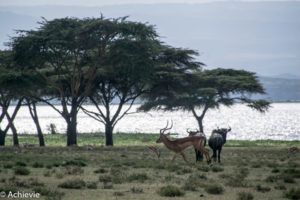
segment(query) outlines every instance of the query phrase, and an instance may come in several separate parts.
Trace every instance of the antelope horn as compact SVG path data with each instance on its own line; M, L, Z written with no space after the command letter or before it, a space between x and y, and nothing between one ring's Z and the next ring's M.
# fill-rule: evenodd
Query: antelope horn
M169 129L167 129L168 125L168 120L167 123L166 127L165 127L162 129L160 129L160 134L162 134L167 130Z
M229 126L228 132L231 131L231 127Z
M190 129L189 128L185 131L190 134L192 132L188 130Z

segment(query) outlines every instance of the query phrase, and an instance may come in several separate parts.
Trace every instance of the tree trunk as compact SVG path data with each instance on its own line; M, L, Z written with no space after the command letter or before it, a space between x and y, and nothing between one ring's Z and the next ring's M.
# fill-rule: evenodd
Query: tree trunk
M39 121L36 107L36 103L34 102L33 102L30 104L28 100L28 105L31 116L36 126L40 146L45 146L44 138L43 135L40 125ZM31 107L32 104L32 109Z
M18 138L17 131L13 123L10 123L10 127L13 134L13 145L17 147L19 146L19 142Z
M77 145L77 108L75 104L73 105L72 106L72 110L71 108L70 116L67 121L67 146L70 146Z
M13 123L14 120L21 106L23 99L24 98L19 99L18 103L15 108L14 112L13 113L11 118L8 112L6 114L7 119L9 124L8 124L13 134L13 142L14 146L19 146L19 142L18 138L17 131Z
M6 134L5 131L4 131L0 129L0 146L5 146L5 138Z
M203 119L204 118L201 117L197 118L197 120L200 132L204 133L203 120Z
M106 122L105 127L106 144L106 146L113 146L113 130L112 123L110 122Z

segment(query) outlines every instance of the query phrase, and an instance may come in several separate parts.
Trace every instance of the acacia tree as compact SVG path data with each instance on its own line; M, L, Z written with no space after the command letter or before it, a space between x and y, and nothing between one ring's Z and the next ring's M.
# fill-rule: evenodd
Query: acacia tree
M105 125L106 145L113 145L113 130L118 121L122 119L128 113L136 99L140 97L144 94L150 91L151 83L156 81L156 76L173 70L183 70L198 69L200 64L191 61L194 51L188 50L177 49L162 45L156 38L157 36L152 26L147 26L141 27L141 24L132 24L128 32L132 32L135 36L134 42L129 41L133 39L126 37L121 40L115 41L110 47L105 67L98 71L94 86L94 90L88 99L97 107L97 112L93 112L82 107L84 112ZM117 104L117 108L113 111L111 106L113 102ZM125 104L129 104L127 108L123 108Z
M256 100L251 98L251 94L265 94L264 90L254 73L242 70L224 69L218 68L220 69L208 70L187 74L183 80L175 79L173 83L179 85L179 89L175 88L171 88L171 90L160 91L153 90L151 95L146 96L146 102L142 105L140 109L146 111L152 109L161 109L166 110L183 109L192 112L198 123L200 132L204 132L203 121L205 115L209 109L218 108L222 105L229 106L239 102L241 103L245 103L250 107L261 112L265 112L268 108L270 103L265 100ZM156 88L159 88L160 82ZM164 84L168 86L168 83Z
M0 117L0 146L5 146L5 138L7 133L10 128L13 134L13 142L14 146L19 146L19 142L17 132L13 122L21 106L24 99L24 90L29 87L32 82L31 78L30 78L29 74L24 74L22 71L21 72L13 61L12 56L12 52L8 50L4 51L0 51L0 106L1 110ZM12 104L13 102L17 102L16 103L12 112L13 113L9 113L8 109ZM3 130L1 126L3 123L5 118L7 120L7 124Z
M60 109L53 105L52 101L48 101L49 94L43 97L38 100L45 102L58 112L65 120L67 124L67 146L77 144L77 115L80 107L83 103L90 92L97 70L103 67L106 58L105 55L112 42L117 40L125 35L129 38L132 36L125 27L129 24L124 18L111 20L102 18L84 19L66 18L49 21L45 20L39 24L42 26L37 30L23 31L19 31L19 36L13 39L12 45L15 53L15 58L20 65L32 70L44 78L48 85L51 96L56 97L60 102L61 107ZM97 42L95 47L94 42Z

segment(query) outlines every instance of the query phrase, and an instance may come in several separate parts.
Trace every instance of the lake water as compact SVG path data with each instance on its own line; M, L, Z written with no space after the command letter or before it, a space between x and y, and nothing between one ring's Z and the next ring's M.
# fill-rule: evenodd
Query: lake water
M209 136L211 132L214 128L231 126L232 130L228 135L228 139L257 140L263 139L290 140L300 140L300 103L274 103L267 113L262 114L243 105L235 105L230 108L222 107L218 110L209 110L206 115L204 122L205 135ZM172 112L153 111L146 113L136 113L125 116L116 126L114 132L147 133L159 133L159 129L165 127L167 120L173 120L174 124L171 133L179 133L178 137L187 136L186 128L197 129L197 123L192 114L192 113L180 111ZM56 111L47 106L38 106L38 111L42 128L44 133L49 133L49 124L53 123L57 126L57 131L62 133L66 131L66 126L65 122ZM19 112L15 121L15 125L19 133L35 133L36 130L28 111L28 107L22 107ZM78 132L82 133L89 132L104 132L104 126L100 123L80 112L78 116ZM134 105L131 111L135 111L138 105ZM93 109L93 106L85 106L89 109ZM2 128L5 126L2 123Z

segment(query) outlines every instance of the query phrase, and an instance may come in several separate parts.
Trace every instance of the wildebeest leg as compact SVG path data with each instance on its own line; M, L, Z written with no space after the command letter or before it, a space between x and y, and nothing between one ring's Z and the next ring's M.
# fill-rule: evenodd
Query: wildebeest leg
M220 157L222 149L222 147L220 147L218 151L218 162L220 163L221 162Z
M200 151L195 148L196 162L197 162L200 161L198 162L203 161L203 155Z
M216 156L217 158L216 152L217 154L216 149L213 149L213 153L212 157L215 163L216 161Z

